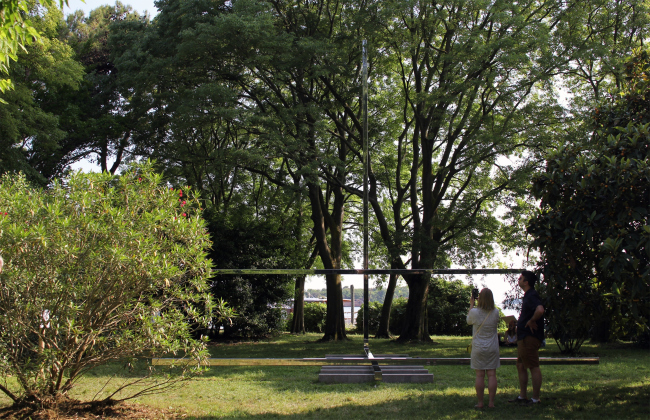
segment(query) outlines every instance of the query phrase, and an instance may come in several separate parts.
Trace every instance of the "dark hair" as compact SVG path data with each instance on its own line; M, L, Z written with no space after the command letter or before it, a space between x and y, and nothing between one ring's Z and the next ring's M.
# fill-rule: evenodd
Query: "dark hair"
M534 288L536 283L537 283L537 278L536 274L530 271L526 270L521 272L521 276L523 276L524 280L527 281L529 286Z

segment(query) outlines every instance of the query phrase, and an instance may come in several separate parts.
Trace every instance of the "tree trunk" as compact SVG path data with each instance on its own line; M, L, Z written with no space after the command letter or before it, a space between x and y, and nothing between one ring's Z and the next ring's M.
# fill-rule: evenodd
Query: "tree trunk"
M379 324L377 332L374 338L391 338L390 329L390 314L398 277L399 276L395 274L390 274L389 281L386 292ZM395 268L392 265L391 268Z
M304 317L304 290L305 280L306 276L300 276L296 279L294 297L293 314L290 332L293 334L305 334Z
M312 209L312 219L314 226L314 235L316 239L316 246L320 257L325 269L341 269L342 233L344 200L341 190L336 188L333 192L335 198L331 215L329 214L327 204L324 199L320 186L311 182L308 186L310 202ZM347 339L346 335L341 282L341 275L326 275L327 297L327 309L325 329L322 341L335 341ZM331 239L328 244L327 233L328 229Z
M345 323L343 303L341 280L341 275L326 275L327 293L327 311L324 335L321 339L321 341L337 341L347 339L345 328Z
M426 307L430 275L425 274L423 275L406 276L406 281L409 287L409 298L407 304L404 323L402 327L402 332L398 340L399 342L420 341L432 341L428 334L426 314Z

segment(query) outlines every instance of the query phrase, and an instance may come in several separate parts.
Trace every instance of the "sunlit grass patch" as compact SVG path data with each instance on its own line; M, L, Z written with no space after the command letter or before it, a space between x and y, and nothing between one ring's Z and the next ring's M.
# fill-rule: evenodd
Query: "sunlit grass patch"
M650 352L627 345L597 345L585 344L584 354L601 356L600 365L559 365L543 366L542 406L514 407L505 401L519 393L516 366L503 366L497 370L498 391L496 409L482 412L475 410L474 372L467 366L431 366L427 368L434 374L434 382L427 384L325 384L318 382L319 366L217 366L207 369L203 374L172 391L136 399L141 403L157 408L178 409L190 419L202 420L215 418L304 419L350 419L363 418L392 419L473 419L488 418L511 419L529 418L556 419L647 419L650 412ZM341 343L320 343L318 334L299 336L285 335L255 342L210 345L210 352L213 357L280 357L284 358L323 357L327 354L362 354L363 343L362 336L352 336L352 340ZM370 340L370 346L374 354L405 354L422 357L467 357L465 350L469 337L432 337L435 344L402 345L390 340ZM124 376L119 363L97 369L84 376L73 392L73 398L88 399L95 395L112 375L116 375L103 392L109 392ZM557 348L550 339L548 345L540 352L545 357L561 356ZM502 349L502 357L516 356L516 349ZM0 399L1 404L9 404L8 399Z

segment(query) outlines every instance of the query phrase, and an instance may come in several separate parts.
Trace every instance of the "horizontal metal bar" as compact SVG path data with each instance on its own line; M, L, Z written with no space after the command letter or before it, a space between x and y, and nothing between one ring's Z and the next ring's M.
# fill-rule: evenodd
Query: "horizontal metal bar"
M521 273L522 269L212 269L213 274L236 275L273 274L277 275L281 274L298 275L326 275L331 274L354 275L361 275L366 274L371 275L386 274L409 275L419 275L428 273L433 274L459 274L463 275L472 274L484 275L495 274L512 274Z
M411 365L415 364L431 366L436 365L470 365L471 358L454 358L400 357L376 357L371 360L361 357L327 358L213 358L207 359L207 365L212 366L316 366L339 365L369 365L373 362L392 365ZM599 364L599 358L577 357L564 358L548 357L540 357L540 364L545 365L590 365ZM165 365L178 364L182 360L171 358L152 358L152 365ZM501 365L515 365L517 358L513 357L501 357Z

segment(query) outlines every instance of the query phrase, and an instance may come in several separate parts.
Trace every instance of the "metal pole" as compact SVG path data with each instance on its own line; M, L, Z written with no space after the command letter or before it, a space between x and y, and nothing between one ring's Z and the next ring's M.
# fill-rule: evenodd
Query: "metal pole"
M354 310L355 306L354 289L354 285L350 285L351 301L351 314L350 318L351 322L351 325L354 326L355 322L355 312Z
M363 193L363 235L364 251L363 269L367 270L369 266L368 260L369 254L368 229L368 184L369 164L368 141L368 111L367 107L368 95L368 88L367 81L368 77L367 68L367 40L362 40L362 99L363 121L363 162L364 166ZM369 344L368 346L369 336L369 297L368 274L364 272L364 347L368 354Z
M486 275L509 274L517 274L524 270L524 268L518 268L516 269L213 269L212 273L216 275L254 275L259 274L284 275L331 275L335 274L350 275L380 275L385 274L408 275L421 275L425 274L440 275Z

